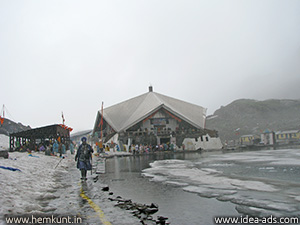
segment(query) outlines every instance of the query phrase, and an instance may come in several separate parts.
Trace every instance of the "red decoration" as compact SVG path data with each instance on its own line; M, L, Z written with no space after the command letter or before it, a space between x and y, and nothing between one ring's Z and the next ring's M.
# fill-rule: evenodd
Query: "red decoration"
M152 114L145 119L143 120L143 124L144 123L149 119L153 117L158 111L158 110Z
M183 121L182 120L175 116L165 109L163 110L173 118L179 122Z

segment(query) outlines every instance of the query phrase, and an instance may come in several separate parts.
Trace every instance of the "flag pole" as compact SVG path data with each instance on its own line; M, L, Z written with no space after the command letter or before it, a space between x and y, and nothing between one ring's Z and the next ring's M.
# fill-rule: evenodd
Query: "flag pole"
M204 119L203 123L203 127L205 130L206 126L206 118L207 108L204 108L203 113L203 121Z
M100 134L100 140L102 143L103 131L103 103L102 101L101 112L101 116L100 129L101 133Z
M64 126L65 118L64 120L63 110L62 113L62 120Z

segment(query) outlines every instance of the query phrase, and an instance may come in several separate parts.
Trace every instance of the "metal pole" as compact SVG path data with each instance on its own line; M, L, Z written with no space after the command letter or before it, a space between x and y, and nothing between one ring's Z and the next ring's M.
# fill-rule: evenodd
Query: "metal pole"
M56 169L58 165L59 165L63 158L61 158L61 159L58 163L54 169Z
M93 171L93 167L92 154L91 155L91 176L93 174L92 171Z

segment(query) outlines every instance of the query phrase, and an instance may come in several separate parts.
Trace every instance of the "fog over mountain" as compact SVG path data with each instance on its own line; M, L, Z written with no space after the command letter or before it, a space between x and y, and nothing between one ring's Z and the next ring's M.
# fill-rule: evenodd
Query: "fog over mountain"
M279 131L300 129L300 100L283 100L273 99L262 101L247 99L239 99L215 111L213 115L207 117L206 126L208 128L218 130L221 141L238 139L241 135L254 134L259 134L267 129L274 131Z

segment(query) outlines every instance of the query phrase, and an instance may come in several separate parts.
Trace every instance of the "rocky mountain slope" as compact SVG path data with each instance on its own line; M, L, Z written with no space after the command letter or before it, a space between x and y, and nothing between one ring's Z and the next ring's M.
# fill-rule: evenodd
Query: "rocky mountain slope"
M209 129L213 129L217 130L222 141L229 140L237 140L241 135L254 134L259 134L267 129L277 131L300 129L300 100L278 100L274 99L262 101L247 99L240 99L230 103L230 104L215 111L213 115L207 117L206 126Z
M20 123L16 123L6 118L5 117L3 124L1 125L0 123L0 134L9 135L9 133L12 133L26 130L31 129L30 126L24 126L24 125Z

